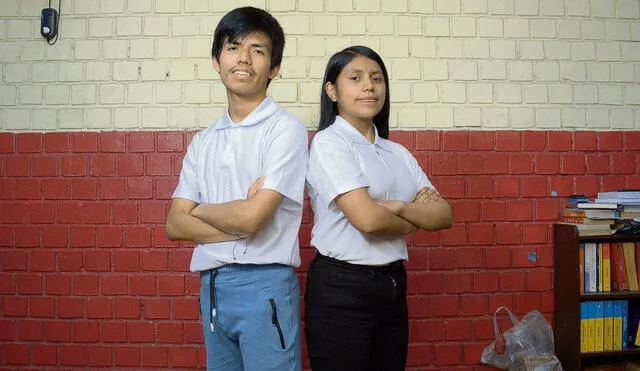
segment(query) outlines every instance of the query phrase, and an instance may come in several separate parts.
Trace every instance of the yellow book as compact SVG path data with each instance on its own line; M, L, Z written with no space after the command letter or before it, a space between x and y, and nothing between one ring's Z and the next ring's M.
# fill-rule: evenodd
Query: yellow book
M580 352L583 353L588 352L588 336L587 332L588 324L588 306L589 302L581 302L580 305Z
M587 327L588 341L588 352L592 352L596 351L596 330L595 307L595 302L589 302L589 314Z
M601 253L602 259L601 263L602 281L602 292L611 292L611 263L610 244L607 242L600 243L601 247Z
M633 291L639 289L635 258L635 246L634 242L623 242L622 247L624 258L629 284L629 289Z
M597 273L598 277L597 284L597 291L599 292L603 292L603 262L602 245L603 244L599 243L596 245L597 255Z
M615 300L614 303L613 331L614 338L613 339L613 346L614 350L621 350L622 348L622 305L621 300Z
M594 317L595 327L594 351L604 351L604 340L605 342L604 333L604 303L605 302L601 301L594 302L595 308L595 313Z
M604 350L607 351L614 350L613 339L614 339L613 318L613 300L608 300L604 302Z

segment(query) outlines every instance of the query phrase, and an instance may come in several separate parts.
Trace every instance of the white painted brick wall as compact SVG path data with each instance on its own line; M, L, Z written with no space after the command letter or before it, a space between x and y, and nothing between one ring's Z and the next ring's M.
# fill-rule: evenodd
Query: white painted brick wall
M640 5L637 0L182 0L71 0L63 2L61 32L56 45L48 46L39 34L39 14L44 5L41 0L3 0L0 15L0 131L110 130L191 128L206 127L223 112L227 94L210 62L211 35L223 14L237 6L250 5L268 9L279 19L288 37L280 74L272 83L268 92L312 128L317 125L319 94L328 56L349 45L362 44L375 48L384 58L391 77L392 107L391 126L402 129L433 128L547 129L638 130L640 126Z

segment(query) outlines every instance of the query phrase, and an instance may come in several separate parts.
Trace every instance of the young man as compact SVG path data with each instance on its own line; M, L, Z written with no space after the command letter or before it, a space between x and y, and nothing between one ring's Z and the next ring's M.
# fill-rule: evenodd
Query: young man
M251 7L243 7L231 11L222 18L215 31L212 49L212 63L227 91L228 109L224 117L194 136L184 158L178 186L174 193L166 225L167 234L171 240L188 240L196 243L190 266L191 271L200 271L201 283L200 302L207 355L207 369L224 371L261 370L300 370L300 294L295 269L300 263L297 235L301 221L308 138L304 125L266 95L267 85L279 72L284 46L284 34L278 22L266 11Z

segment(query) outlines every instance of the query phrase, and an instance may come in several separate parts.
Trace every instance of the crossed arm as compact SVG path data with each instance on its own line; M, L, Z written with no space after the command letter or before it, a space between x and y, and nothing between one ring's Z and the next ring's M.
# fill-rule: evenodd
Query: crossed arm
M336 196L335 201L352 225L361 231L373 235L394 237L409 234L420 228L432 231L436 231L450 227L452 223L452 214L451 209L447 201L441 198L435 190L424 188L419 191L412 202L375 200L370 197L366 188L358 188L349 192Z
M198 204L190 200L178 198L173 199L167 219L165 229L170 240L184 240L198 242L218 242L235 240L244 238L258 231L269 222L277 209L284 196L274 190L261 189L265 178L260 177L250 186L246 199L217 204Z
M436 190L428 188L423 188L417 194L412 202L394 201L386 201L378 200L377 203L383 206L396 215L410 222L419 228L431 231L437 231L451 227L453 220L452 210L448 202L440 196Z

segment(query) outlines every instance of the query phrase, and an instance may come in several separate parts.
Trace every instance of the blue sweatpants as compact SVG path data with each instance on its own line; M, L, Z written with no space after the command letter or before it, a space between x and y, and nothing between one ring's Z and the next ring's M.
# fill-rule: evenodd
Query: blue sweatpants
M207 370L222 371L250 371L256 370L301 371L300 317L300 295L298 281L293 267L281 265L249 265L229 264L216 269L201 272L201 284L200 301L207 358Z

